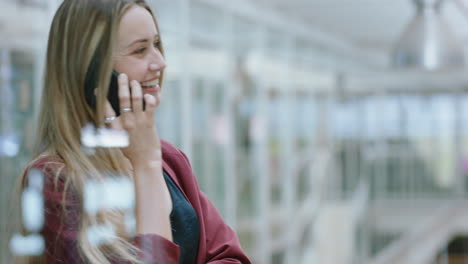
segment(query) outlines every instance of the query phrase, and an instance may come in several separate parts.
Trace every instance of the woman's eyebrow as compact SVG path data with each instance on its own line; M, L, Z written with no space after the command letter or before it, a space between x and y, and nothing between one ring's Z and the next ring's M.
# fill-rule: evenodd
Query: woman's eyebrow
M137 43L144 43L149 41L149 39L147 38L142 38L144 39L139 39L134 41L126 47L128 48ZM154 37L154 39L159 39L159 35L157 34L155 34Z

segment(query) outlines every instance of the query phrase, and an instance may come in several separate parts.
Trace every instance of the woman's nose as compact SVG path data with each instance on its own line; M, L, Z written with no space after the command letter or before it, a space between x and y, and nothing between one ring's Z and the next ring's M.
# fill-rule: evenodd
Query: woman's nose
M163 56L159 50L157 49L156 48L154 56L151 63L150 62L149 69L152 71L163 71L166 66L166 64Z
M149 66L150 71L160 71L164 70L164 69L166 66L166 64L164 60L161 60L157 63L151 63Z

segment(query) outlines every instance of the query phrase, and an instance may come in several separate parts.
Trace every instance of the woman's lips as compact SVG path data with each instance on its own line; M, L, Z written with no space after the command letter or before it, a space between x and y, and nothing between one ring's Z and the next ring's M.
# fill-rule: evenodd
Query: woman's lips
M142 90L145 92L154 93L159 91L160 90L159 85L154 85L156 86L142 86Z
M159 82L160 76L162 74L158 73L154 78L144 81L140 82L143 83L154 82L156 82L154 81Z
M143 83L146 82L151 82L159 79L159 76L157 76L154 78L149 80L143 81Z

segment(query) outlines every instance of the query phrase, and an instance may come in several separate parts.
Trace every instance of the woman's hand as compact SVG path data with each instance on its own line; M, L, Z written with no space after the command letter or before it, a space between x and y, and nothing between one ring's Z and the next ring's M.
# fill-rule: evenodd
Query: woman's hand
M172 241L172 237L170 219L170 214L172 210L172 202L171 197L163 176L161 144L154 122L154 112L160 101L159 91L155 97L149 94L144 95L145 105L145 110L143 110L143 98L142 89L139 83L135 81L130 82L131 88L130 90L128 79L125 74L121 74L118 79L119 88L118 92L119 96L120 111L121 115L114 120L109 124L111 128L126 130L129 135L129 139L130 143L128 147L121 149L132 165L135 187L135 195L136 229L139 234L158 234ZM115 113L109 102L106 102L105 117L114 117Z
M161 166L162 159L160 139L155 126L154 119L154 113L156 108L160 102L160 96L159 91L156 97L149 94L143 96L142 89L139 83L134 80L130 82L131 89L130 90L128 78L125 74L120 74L118 80L119 87L118 90L120 109L121 115L108 125L114 129L124 129L128 133L130 143L128 147L122 149L123 153L129 160L134 168L140 166L146 167L151 166ZM110 103L106 100L105 117L112 117L116 115ZM145 110L143 110L143 98L145 101Z

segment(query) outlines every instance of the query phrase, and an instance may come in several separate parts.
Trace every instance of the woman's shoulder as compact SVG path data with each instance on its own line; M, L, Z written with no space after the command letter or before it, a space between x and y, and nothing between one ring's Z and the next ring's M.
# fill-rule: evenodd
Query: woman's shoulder
M36 170L41 172L41 174L45 176L45 180L48 181L53 180L53 182L61 184L65 181L63 175L65 171L65 164L62 158L56 155L45 154L41 154L30 161L27 165L24 172L27 174L31 173Z
M55 163L55 164L59 163L63 164L63 159L61 158L57 155L46 153L42 153L32 159L29 163L31 165L39 165L51 163Z
M161 146L163 158L164 163L168 166L173 170L184 170L192 168L187 157L184 152L179 149L167 141L161 140Z
M163 159L166 161L174 161L174 159L185 159L186 157L184 153L179 149L172 144L164 140L161 140L161 148L163 156Z
M47 170L45 171L52 170L63 169L65 165L63 159L56 155L46 154L45 153L39 155L31 160L26 167L28 169L32 169Z
M161 147L163 154L170 155L178 155L181 151L179 149L169 142L164 140L161 140Z

